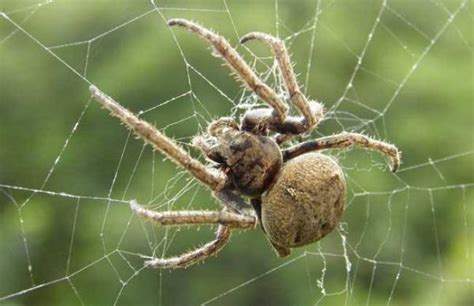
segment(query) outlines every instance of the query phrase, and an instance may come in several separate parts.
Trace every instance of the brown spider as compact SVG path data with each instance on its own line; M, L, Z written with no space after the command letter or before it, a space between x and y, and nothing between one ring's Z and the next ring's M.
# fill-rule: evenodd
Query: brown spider
M368 149L376 150L390 157L393 172L397 170L400 162L400 154L395 146L355 133L342 133L304 142L283 150L278 146L295 135L311 132L323 118L323 109L320 103L308 100L300 91L287 51L282 41L270 35L256 32L247 34L241 39L241 43L253 40L258 40L270 46L276 59L292 104L299 110L302 116L288 116L288 106L270 87L263 83L240 56L224 38L197 24L183 19L170 19L167 25L184 27L206 40L240 78L244 84L272 107L249 110L243 115L240 125L233 119L224 117L209 124L207 135L194 137L193 145L201 150L214 164L206 166L192 157L181 147L150 124L142 120L94 86L89 87L93 97L145 141L164 154L213 191L213 195L224 205L222 211L174 211L158 212L145 209L134 201L130 202L131 209L141 216L163 225L218 224L216 239L196 249L178 256L169 258L155 258L145 262L146 266L156 268L178 268L187 267L219 252L229 240L232 228L245 229L255 228L259 221L266 236L280 257L289 256L291 248L299 247L319 240L335 228L342 216L345 204L346 188L343 171L333 159L313 151L336 148L346 148L355 145ZM249 199L248 203L242 196Z

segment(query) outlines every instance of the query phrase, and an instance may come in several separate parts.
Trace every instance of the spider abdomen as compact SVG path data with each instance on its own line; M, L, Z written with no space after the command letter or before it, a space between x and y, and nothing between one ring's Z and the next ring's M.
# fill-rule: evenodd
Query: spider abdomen
M328 156L316 153L308 153L290 160L283 166L275 183L262 198L261 214L262 224L269 238L274 244L286 248L299 247L317 241L333 230L339 222L344 211L346 192L346 185L342 170L336 162Z

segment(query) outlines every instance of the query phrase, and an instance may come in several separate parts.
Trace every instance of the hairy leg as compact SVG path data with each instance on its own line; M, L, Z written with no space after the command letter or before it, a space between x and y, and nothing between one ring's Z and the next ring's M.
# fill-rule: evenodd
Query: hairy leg
M193 158L181 147L172 140L162 133L149 123L140 119L127 109L122 106L110 97L106 95L95 86L91 86L90 90L94 99L111 112L112 115L118 118L129 128L135 132L135 134L153 146L153 148L161 152L167 156L177 164L187 170L202 183L208 186L213 190L219 190L224 187L226 180L226 175L221 171L207 167L197 160Z
M194 225L206 225L221 224L232 228L249 229L255 228L257 221L255 216L245 215L235 213L223 210L223 211L188 210L176 211L165 211L161 212L149 210L141 206L135 200L131 200L130 205L133 212L142 217L151 220L152 222L167 226Z
M344 148L350 147L354 145L364 148L377 151L385 155L390 159L392 171L394 172L398 170L400 163L400 153L395 145L372 139L366 135L355 133L344 133L346 132L338 134L324 137L314 140L304 142L289 148L283 151L283 158L285 161L306 153L312 151L316 151L325 149Z
M290 97L291 102L296 106L304 117L297 124L303 125L300 129L304 129L304 131L309 131L317 125L323 116L322 107L310 104L319 104L317 101L309 102L303 93L301 93L290 59L289 55L284 43L279 39L266 33L256 32L252 32L243 36L240 41L242 44L252 40L257 40L269 45L278 63L279 69L284 81ZM318 112L315 110L321 110Z
M185 268L197 263L211 256L215 255L227 244L230 239L231 235L231 231L229 227L223 225L219 225L217 231L216 235L216 239L206 244L201 247L180 255L172 257L166 258L155 258L151 260L145 262L145 267L156 268Z
M288 107L270 87L261 81L255 73L230 44L226 39L218 35L212 31L205 28L200 25L185 19L171 19L167 22L169 26L181 26L193 32L211 44L214 49L237 74L249 88L255 92L258 96L272 107L274 111L273 117L278 121L283 121L286 117L288 113Z
M131 209L137 214L156 223L167 226L198 225L207 225L218 224L218 229L216 235L216 239L198 248L180 255L167 258L155 258L145 262L145 267L156 268L186 268L218 253L225 245L229 241L231 234L231 228L248 229L255 229L257 222L256 216L245 215L229 212L225 209L222 211L173 211L157 212L146 209L133 200L130 204Z

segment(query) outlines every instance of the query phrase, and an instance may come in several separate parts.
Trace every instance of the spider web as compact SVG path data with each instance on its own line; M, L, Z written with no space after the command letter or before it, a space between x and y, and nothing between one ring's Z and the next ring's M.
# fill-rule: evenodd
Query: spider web
M374 2L315 0L307 1L216 1L88 2L52 1L4 1L0 6L1 93L0 130L0 302L8 304L102 304L125 305L131 304L274 305L379 305L470 305L474 304L473 223L473 179L472 96L473 15L470 1L382 1ZM349 191L345 218L337 230L316 244L296 250L286 259L277 259L260 231L234 232L233 238L221 254L187 270L144 270L143 261L152 257L173 255L212 239L215 228L170 228L153 226L131 213L127 202L133 198L155 210L218 208L206 190L173 164L137 140L89 98L88 85L93 84L163 130L192 153L191 137L203 132L210 121L221 116L238 116L261 102L231 79L228 71L200 40L186 32L168 29L165 21L173 16L193 19L227 37L264 80L285 96L271 52L256 43L237 47L238 37L250 31L263 31L282 37L289 48L303 89L309 96L324 102L328 116L311 138L343 131L357 131L397 144L403 152L402 170L392 175L381 156L360 150L326 152L338 159L345 172Z

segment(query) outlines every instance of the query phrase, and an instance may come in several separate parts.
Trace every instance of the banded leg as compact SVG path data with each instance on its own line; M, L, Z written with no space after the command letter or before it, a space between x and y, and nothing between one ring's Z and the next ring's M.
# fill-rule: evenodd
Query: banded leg
M217 231L216 235L216 239L206 244L201 247L186 253L176 256L168 258L155 258L151 260L145 262L145 267L156 268L185 268L204 260L209 257L217 254L229 241L231 236L231 232L230 228L224 225L219 225Z
M224 187L226 180L226 175L221 171L207 167L197 160L193 158L181 147L175 143L149 123L140 119L127 109L122 106L110 97L106 95L96 87L92 85L89 89L94 99L111 112L111 114L119 119L138 136L142 138L154 148L167 156L177 164L187 170L202 183L214 190L219 190Z
M324 137L314 140L304 142L289 148L283 151L283 158L285 161L306 153L312 151L316 151L325 149L342 148L350 147L354 145L368 149L377 151L385 155L390 159L392 172L396 172L398 170L400 163L400 153L395 145L372 139L366 135L355 133L348 133L344 132L339 134Z
M271 88L260 80L256 74L235 50L226 39L207 29L193 22L183 19L171 19L167 22L169 26L181 26L197 34L197 35L211 44L213 48L237 74L249 88L255 92L258 96L272 107L274 111L273 115L276 121L280 122L284 120L288 113L288 107Z
M305 120L301 120L297 124L303 125L300 129L310 130L316 126L323 117L322 106L316 101L309 102L304 94L300 90L290 59L289 55L284 43L279 39L266 33L256 32L252 32L243 36L240 41L242 44L252 40L258 40L270 46L272 52L278 63L279 69L284 81L290 97L291 102L296 106L303 116Z

